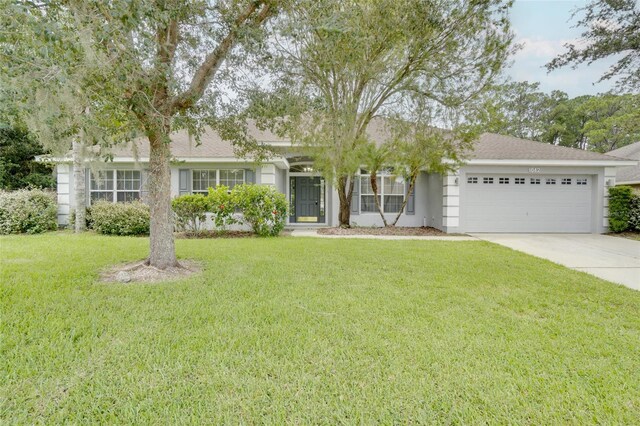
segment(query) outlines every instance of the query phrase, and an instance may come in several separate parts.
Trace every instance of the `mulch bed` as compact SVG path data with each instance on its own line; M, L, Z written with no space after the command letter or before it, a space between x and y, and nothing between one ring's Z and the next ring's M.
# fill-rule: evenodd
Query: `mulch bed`
M324 228L318 229L318 234L329 235L377 235L400 236L447 236L448 234L435 228L429 227L353 227L351 228Z
M226 231L222 232L218 231L201 231L197 233L191 232L186 232L176 233L176 238L181 239L214 239L221 238L225 239L240 238L257 238L256 234L250 231ZM286 236L290 234L290 231L282 231L279 236Z

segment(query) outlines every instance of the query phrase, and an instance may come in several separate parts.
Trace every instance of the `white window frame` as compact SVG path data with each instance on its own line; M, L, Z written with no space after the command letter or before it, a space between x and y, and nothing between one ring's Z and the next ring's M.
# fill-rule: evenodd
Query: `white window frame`
M383 213L388 214L397 214L399 211L393 211L387 212L385 209L385 196L392 196L397 197L402 196L402 201L403 203L406 196L407 184L406 180L402 177L384 171L377 174L377 176L380 180L377 197L380 197L380 203ZM362 197L366 196L375 197L374 193L363 193L362 188L362 180L365 178L370 187L370 175L363 170L361 170L360 178L359 185L360 183L359 194L360 199L359 202L359 213L364 215L369 214L379 214L378 210L372 211L362 211ZM402 179L402 194L393 193L391 194L385 194L385 178L389 178Z
M208 194L208 186L206 191L204 190L194 190L194 177L197 173L205 171L209 173L214 172L215 174L215 185L211 187L215 188L221 184L221 171L232 171L234 172L241 171L242 175L242 181L239 183L236 182L233 186L246 183L246 170L237 168L231 169L226 169L200 168L197 169L191 169L191 194ZM211 178L209 178L209 183L211 183ZM231 190L234 187L230 187Z
M526 178L522 177L515 177L514 180L514 184L517 185L524 185L526 182Z
M478 184L479 182L478 177L476 176L470 176L468 177L467 178L467 184Z
M141 200L142 196L142 189L143 185L142 178L142 171L134 169L112 169L110 170L99 170L96 174L105 173L106 177L105 180L110 181L112 186L111 189L93 189L93 183L98 182L94 173L90 171L89 188L89 203L92 204L98 201L103 201L115 203L120 202L128 202L126 201L118 201L118 193L137 193L138 195L137 200ZM118 189L118 172L127 172L138 173L139 177L138 179L139 183L138 189ZM112 200L107 200L102 198L94 200L92 195L95 193L111 193Z
M576 185L579 186L587 186L588 184L588 178L576 178Z

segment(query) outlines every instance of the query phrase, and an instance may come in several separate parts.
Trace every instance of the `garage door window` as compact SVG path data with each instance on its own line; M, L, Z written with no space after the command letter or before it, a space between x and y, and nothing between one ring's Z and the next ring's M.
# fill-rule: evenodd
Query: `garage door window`
M533 185L540 185L541 183L541 179L539 178L531 178L530 180L530 184Z
M484 177L483 180L483 184L493 184L494 178L492 177Z
M478 182L478 178L476 177L468 177L467 179L467 183L470 184L477 184Z
M507 177L500 177L499 180L499 184L508 184L510 183L510 179Z
M520 185L525 184L525 178L515 178L514 180L516 185Z
M587 179L585 178L581 178L583 179L576 179L576 185L587 185Z
M547 178L546 180L546 184L549 185L555 185L556 183L556 179L552 178Z
M561 182L562 185L571 185L572 183L572 179L570 178L563 178Z

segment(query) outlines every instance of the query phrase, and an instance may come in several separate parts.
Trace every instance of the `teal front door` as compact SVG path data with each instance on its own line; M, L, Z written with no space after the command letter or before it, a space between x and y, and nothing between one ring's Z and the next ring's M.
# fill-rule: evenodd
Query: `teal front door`
M297 176L292 178L291 184L293 197L292 201L293 213L292 218L297 223L324 223L324 182L323 178L310 176Z

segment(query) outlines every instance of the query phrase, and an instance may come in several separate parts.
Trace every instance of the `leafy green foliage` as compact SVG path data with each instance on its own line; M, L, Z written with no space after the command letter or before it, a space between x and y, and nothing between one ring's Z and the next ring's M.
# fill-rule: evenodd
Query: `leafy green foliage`
M629 230L637 232L640 232L640 194L636 193L633 193L631 199L629 207L629 218L628 222L629 226Z
M242 221L250 226L257 235L262 236L277 236L284 228L288 210L288 204L284 195L271 186L265 185L242 184L234 187L232 193L235 205L242 211Z
M619 56L617 63L608 69L602 76L599 81L621 76L618 86L622 91L629 91L640 90L640 10L638 0L591 0L588 4L575 12L573 17L580 16L577 25L584 28L579 44L569 43L565 44L566 52L558 56L546 65L549 71L568 65L575 66L584 63L590 64L595 61L615 55Z
M609 188L609 229L613 232L623 232L629 229L630 216L631 212L631 206L633 195L632 188L628 186L617 186Z
M54 193L48 192L38 189L33 189L29 190L24 189L12 192L6 192L0 191L0 234L26 233L31 234L36 234L57 229L57 206Z
M93 223L93 229L100 234L125 236L130 235L146 235L149 233L150 223L149 207L144 203L137 201L129 203L115 203L103 201L99 201L92 205L91 216Z
M172 208L176 216L176 225L178 230L198 233L202 229L206 218L206 213L211 210L211 206L210 199L206 196L202 194L187 194L172 199Z
M228 187L224 185L219 185L214 189L210 187L208 196L210 211L212 215L212 220L216 229L224 231L228 226L240 222L235 212L242 207L238 205L237 196L234 194L238 191L234 186L234 190L230 191Z
M9 190L15 190L29 187L34 188L55 188L55 180L53 176L53 165L40 163L35 161L35 156L45 154L44 148L38 143L36 139L25 130L17 127L6 127L0 126L0 189Z
M640 140L640 94L619 95L608 93L569 98L565 92L557 91L547 94L539 90L539 83L516 82L494 87L485 106L486 114L483 119L487 124L484 130L564 146L601 152L607 152Z
M287 118L274 127L291 136L294 143L307 147L313 154L317 168L337 189L340 202L340 225L349 226L349 212L355 172L362 163L361 147L372 141L369 132L374 119L384 116L398 118L388 124L425 119L424 125L455 127L463 121L477 98L496 77L505 64L510 53L512 36L507 14L511 2L498 1L470 2L459 0L444 2L413 0L353 1L306 0L297 2L287 10L287 18L277 22L276 28L284 41L275 47L271 100L260 99L254 103L256 114L277 112ZM429 114L413 115L416 109L429 110ZM281 99L283 108L273 107ZM375 130L383 130L379 124Z

